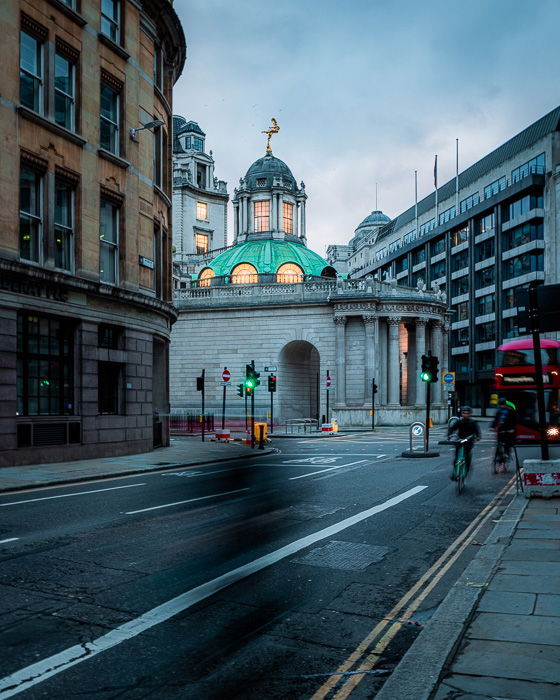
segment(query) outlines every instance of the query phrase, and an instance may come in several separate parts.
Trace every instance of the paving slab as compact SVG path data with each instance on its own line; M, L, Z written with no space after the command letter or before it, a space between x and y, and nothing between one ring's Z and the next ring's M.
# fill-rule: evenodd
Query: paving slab
M532 575L518 575L504 574L498 573L489 584L488 589L492 590L516 592L524 592L540 594L556 594L560 589L560 578L556 577L547 579L540 576Z
M548 683L557 683L560 678L560 658L555 647L550 645L474 640L468 640L459 651L453 663L453 673L477 676L493 676L499 678L519 679L525 681L532 681Z
M537 683L529 681L502 679L489 676L473 676L454 674L444 680L431 700L558 700L560 689L558 684ZM391 700L419 700L413 696L409 698L394 698Z
M545 577L555 577L560 578L560 562L540 561L529 561L503 560L500 566L499 571L504 574L508 574L531 575Z
M518 561L533 562L537 561L560 562L560 546L556 545L549 548L533 547L532 543L521 544L520 542L516 542L515 545L512 544L505 553L503 559L505 561ZM538 540L539 543L555 544L553 542L549 542Z
M481 612L487 612L513 614L531 615L534 611L537 598L536 594L492 591L489 590L484 594L479 602L477 609Z
M538 595L537 598L534 614L536 615L555 616L560 617L560 595L545 595ZM559 678L560 680L560 673Z
M560 646L560 618L549 616L515 615L496 613L478 613L467 632L467 638L472 639L481 639L516 642L531 644L541 644L545 639L547 644Z

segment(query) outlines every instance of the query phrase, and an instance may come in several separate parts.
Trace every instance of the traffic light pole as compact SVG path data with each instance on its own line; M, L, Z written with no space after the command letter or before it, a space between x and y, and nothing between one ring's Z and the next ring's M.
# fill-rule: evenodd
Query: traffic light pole
M270 432L272 435L273 431L273 420L274 416L273 407L273 398L274 392L270 392Z
M375 378L372 378L372 430L376 429L375 428L375 405L374 401L375 397Z
M201 377L202 377L201 403L201 409L202 413L201 418L201 437L203 443L205 440L205 414L204 416L205 410L205 369L202 369Z
M544 395L544 390L541 349L539 325L539 311L537 297L537 289L535 285L531 285L529 292L529 303L530 307L529 312L531 320L531 330L533 342L535 371L535 379L537 398L541 452L541 460L549 460L549 449L546 430L546 413Z
M330 387L326 387L326 421L328 424L329 420L329 403ZM328 368L326 376L327 378L330 376L330 372Z
M429 438L430 416L431 390L431 382L427 382L426 389L426 410L425 429L425 433L424 450L426 454L429 450Z
M253 450L255 447L255 437L254 414L254 389L251 393L251 446Z

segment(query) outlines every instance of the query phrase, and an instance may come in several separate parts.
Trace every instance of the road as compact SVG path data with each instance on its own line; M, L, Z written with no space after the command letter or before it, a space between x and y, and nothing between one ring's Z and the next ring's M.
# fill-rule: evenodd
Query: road
M0 699L17 695L22 698L274 698L372 698L463 569L510 498L497 496L512 477L489 472L489 438L476 446L474 471L460 496L451 480L449 447L436 459L403 459L399 455L406 446L402 427L366 433L328 438L278 440L279 454L208 465L3 495L0 499L0 645Z

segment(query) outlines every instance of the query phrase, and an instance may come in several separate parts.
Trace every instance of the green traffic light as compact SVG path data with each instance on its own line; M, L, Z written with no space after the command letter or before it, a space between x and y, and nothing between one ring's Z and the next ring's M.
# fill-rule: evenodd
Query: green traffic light
M423 372L422 371L421 376L422 381L426 382L430 382L431 380L431 376L429 372Z
M254 386L254 382L251 380L246 380L245 385L248 388L253 388Z

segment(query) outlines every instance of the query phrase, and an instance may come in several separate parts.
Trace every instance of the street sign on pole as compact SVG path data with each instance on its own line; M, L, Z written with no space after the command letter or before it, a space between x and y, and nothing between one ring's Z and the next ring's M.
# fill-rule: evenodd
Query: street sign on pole
M328 375L327 374L326 381L326 390L329 391L332 389L332 385L331 377Z
M442 387L444 391L455 392L455 372L444 372L442 375Z
M229 370L225 367L222 373L222 385L229 385L229 384L231 380L231 374Z

